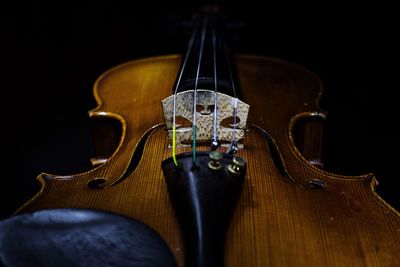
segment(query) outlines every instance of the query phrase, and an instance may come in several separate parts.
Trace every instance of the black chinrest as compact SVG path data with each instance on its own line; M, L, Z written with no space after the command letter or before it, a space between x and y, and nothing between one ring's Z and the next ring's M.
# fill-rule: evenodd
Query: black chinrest
M34 266L47 267L94 267L101 266L176 267L176 263L173 255L164 241L157 233L145 225L135 220L116 214L100 211L81 209L54 209L33 212L19 215L0 221L0 264L6 267L30 267Z

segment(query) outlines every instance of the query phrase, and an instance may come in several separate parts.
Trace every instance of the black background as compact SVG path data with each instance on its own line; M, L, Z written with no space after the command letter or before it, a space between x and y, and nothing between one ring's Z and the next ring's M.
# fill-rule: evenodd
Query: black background
M188 18L201 4L181 5L168 3L126 4L122 2L82 1L78 4L58 2L52 5L42 3L2 7L1 14L1 136L1 169L0 175L1 197L0 216L5 217L31 197L38 188L34 178L42 171L57 174L71 174L90 169L89 159L92 152L90 121L86 113L96 106L92 93L92 85L98 76L115 65L138 58L158 55L182 53L187 41L179 31L179 21ZM336 3L320 5L296 5L285 3L280 5L265 3L259 4L243 1L239 4L221 4L222 9L232 18L244 22L240 40L237 44L237 52L277 57L305 66L319 76L324 84L325 90L321 105L329 114L325 130L324 159L328 170L351 175L373 172L379 181L379 193L395 207L399 209L398 182L398 105L398 43L394 7L383 4L377 5Z

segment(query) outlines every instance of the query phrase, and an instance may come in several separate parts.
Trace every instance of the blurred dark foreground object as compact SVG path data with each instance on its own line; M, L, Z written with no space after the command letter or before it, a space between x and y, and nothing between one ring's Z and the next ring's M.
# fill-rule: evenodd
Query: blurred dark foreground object
M31 267L35 266L46 267L69 267L73 266L82 267L104 266L167 267L176 267L175 260L168 247L156 232L137 221L115 214L91 210L77 209L52 209L23 214L0 221L0 264L5 267Z

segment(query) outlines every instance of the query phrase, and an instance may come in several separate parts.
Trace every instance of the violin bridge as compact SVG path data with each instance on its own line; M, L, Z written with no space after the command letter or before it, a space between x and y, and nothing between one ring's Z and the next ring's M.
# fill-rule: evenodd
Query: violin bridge
M214 98L217 94L217 134L218 140L222 146L227 146L234 140L241 141L244 137L246 125L249 109L249 105L231 96L221 93L216 93L209 90L197 89L196 122L196 140L200 142L210 142L213 140L214 124L214 114L215 110L214 103ZM190 90L175 94L176 108L176 112L175 117L182 121L182 119L188 123L185 124L176 122L176 143L180 146L186 146L192 142L193 138L193 132L194 90ZM165 123L168 134L168 138L172 141L174 95L173 95L161 101ZM235 105L236 107L236 128L234 124Z

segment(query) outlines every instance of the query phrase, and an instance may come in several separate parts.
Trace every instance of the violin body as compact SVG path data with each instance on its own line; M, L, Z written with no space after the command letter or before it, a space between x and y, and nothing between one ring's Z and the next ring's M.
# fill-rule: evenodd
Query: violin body
M346 176L329 173L313 165L314 156L318 154L320 144L313 134L305 135L302 149L295 143L294 130L296 123L302 119L313 118L323 119L326 115L317 105L322 92L322 86L318 77L302 67L276 59L252 56L235 56L235 62L241 86L241 99L251 106L242 148L236 153L247 161L247 169L241 192L228 227L225 240L224 257L227 266L400 266L400 215L375 193L376 180L373 175ZM116 150L91 171L75 175L63 176L43 173L38 178L42 189L32 199L18 210L17 214L55 208L85 208L102 210L124 215L139 220L159 233L174 254L179 266L184 266L185 249L184 237L172 206L160 162L172 157L160 102L170 95L182 61L181 56L166 56L133 61L115 67L100 76L94 86L94 94L98 107L88 113L92 118L99 119L103 118L117 120L121 125L121 135ZM190 151L190 147L179 148L178 154ZM207 151L209 147L200 145L198 151Z

